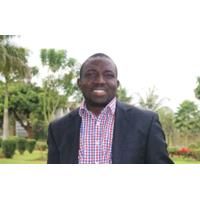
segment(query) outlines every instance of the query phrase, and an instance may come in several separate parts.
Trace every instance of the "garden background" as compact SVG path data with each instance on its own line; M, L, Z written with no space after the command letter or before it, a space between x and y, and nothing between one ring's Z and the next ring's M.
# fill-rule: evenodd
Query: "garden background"
M40 49L39 58L42 66L30 66L28 61L30 50L21 46L16 43L16 38L24 36L6 35L0 35L0 136L0 163L46 163L47 153L47 145L46 143L48 131L48 124L53 120L60 117L78 107L82 99L81 94L76 85L80 64L77 59L69 56L66 49L45 48ZM168 146L168 150L172 159L177 163L200 163L200 113L199 104L190 100L186 100L182 101L175 112L163 103L166 98L161 97L157 94L156 87L147 88L146 95L137 94L137 98L133 99L127 92L126 88L120 85L117 95L118 99L124 102L138 106L144 109L148 109L158 113L165 135ZM200 100L200 78L196 79L196 86L193 91L197 100ZM41 69L45 70L45 75L40 82L36 81L39 74L41 74Z

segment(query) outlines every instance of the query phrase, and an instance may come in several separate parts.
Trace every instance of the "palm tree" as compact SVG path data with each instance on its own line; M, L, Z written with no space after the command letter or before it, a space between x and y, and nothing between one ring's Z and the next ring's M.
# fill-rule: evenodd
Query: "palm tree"
M0 74L3 78L4 84L4 104L3 125L3 139L6 139L9 135L9 123L8 108L8 104L9 98L8 100L9 92L8 94L9 83L15 80L20 78L24 78L28 72L27 60L28 52L25 48L18 47L11 43L10 39L15 36L11 35L1 35L0 38Z
M138 102L139 104L142 108L151 110L157 112L162 106L163 101L167 99L165 98L160 99L158 95L156 94L156 90L154 86L153 88L149 88L147 93L146 96L147 97L143 97L139 94L138 93L139 98L139 102Z

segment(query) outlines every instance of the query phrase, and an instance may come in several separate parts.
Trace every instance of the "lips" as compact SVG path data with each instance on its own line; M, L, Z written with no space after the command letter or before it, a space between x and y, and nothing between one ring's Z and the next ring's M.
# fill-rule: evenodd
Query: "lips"
M106 91L102 89L95 89L92 91L94 95L95 94L97 96L102 96L106 95Z

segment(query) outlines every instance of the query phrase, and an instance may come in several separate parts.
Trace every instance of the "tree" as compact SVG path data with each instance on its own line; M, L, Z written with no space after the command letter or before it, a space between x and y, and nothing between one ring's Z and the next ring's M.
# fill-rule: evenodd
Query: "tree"
M200 122L199 124L200 118L200 110L199 110L197 105L193 102L188 100L184 100L180 105L177 112L175 114L175 125L177 129L178 129L180 133L184 134L185 138L185 144L187 144L187 137L191 134L199 133L200 131Z
M2 88L3 84L3 83L4 82L0 81L0 134L1 132L1 131L3 123L3 104L4 106L3 101L3 93L4 95L3 91L3 86Z
M126 103L130 103L132 99L132 97L127 95L127 92L125 88L124 88L120 85L117 91L117 98L121 101Z
M171 144L172 137L175 131L174 116L174 114L172 110L168 107L163 107L159 109L158 108L158 112L161 124L162 124L162 127L166 136L166 138L168 145L172 145Z
M22 82L16 82L11 85L9 92L10 95L9 110L14 114L15 118L27 132L29 138L33 138L33 127L34 121L36 118L39 122L39 119L41 115L41 106L40 97L39 95L41 91L41 89L32 84L25 84Z
M158 95L155 92L155 88L150 88L147 93L146 96L147 97L142 97L141 95L137 95L139 96L139 104L142 108L151 110L156 112L161 108L162 104L162 103L164 99L160 99Z
M0 75L3 77L4 81L4 106L3 123L3 138L6 139L9 135L9 127L8 120L9 122L8 109L9 100L8 98L9 94L8 93L9 85L12 81L17 79L24 78L28 72L27 60L28 52L27 50L21 47L18 47L14 45L10 42L10 39L15 36L4 35L1 35L0 40Z
M198 77L197 80L197 86L194 91L195 93L196 98L200 100L200 77Z
M76 62L77 61L73 58L68 58L66 50L45 49L41 49L40 54L41 61L43 66L48 68L48 75L44 81L43 84L44 93L41 96L43 104L43 113L45 120L46 124L50 124L49 123L55 116L56 111L60 108L65 108L67 103L69 99L77 89L77 88L73 82L77 75Z
M59 92L59 87L60 85L59 80L53 78L53 76L48 76L48 80L47 78L43 83L43 90L40 95L40 99L42 106L42 112L45 122L46 126L54 119L56 112L59 108L64 108L66 103L66 98L64 95L60 95Z

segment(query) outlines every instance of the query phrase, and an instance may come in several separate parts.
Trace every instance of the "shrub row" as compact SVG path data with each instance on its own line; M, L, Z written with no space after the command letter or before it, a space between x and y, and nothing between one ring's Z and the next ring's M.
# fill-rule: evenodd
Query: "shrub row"
M200 161L200 148L196 149L192 149L185 147L180 148L174 147L172 147L168 149L168 151L170 155L170 156L174 157L172 156L181 156L186 157L193 158L199 161Z
M5 157L8 158L12 158L15 152L16 148L16 142L15 140L10 138L11 139L7 139L2 141L2 151Z
M46 151L47 149L47 143L46 142L38 141L36 145L35 149L41 151Z
M18 137L20 138L17 138L16 142L17 146L17 150L18 150L20 154L23 154L26 149L29 153L32 153L35 148L36 142L36 140L34 139L26 139L22 137Z
M34 139L28 139L20 137L19 138L15 137L11 137L13 138L7 138L9 139L2 140L1 144L3 153L6 158L12 158L14 154L16 149L18 150L20 154L23 154L26 149L29 153L32 153L34 149L36 144L36 140Z
M0 136L0 147L1 149L2 142L2 138Z

